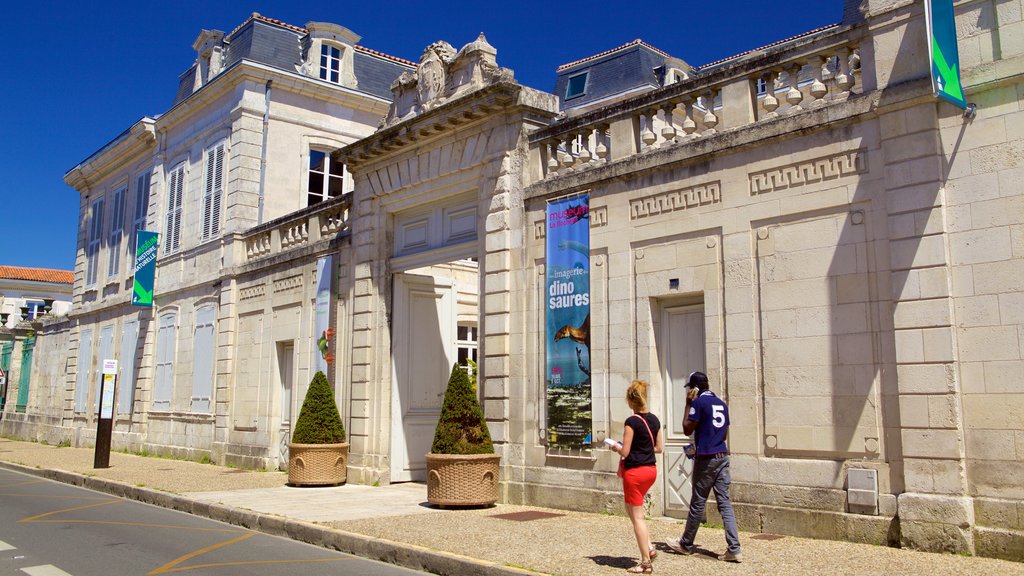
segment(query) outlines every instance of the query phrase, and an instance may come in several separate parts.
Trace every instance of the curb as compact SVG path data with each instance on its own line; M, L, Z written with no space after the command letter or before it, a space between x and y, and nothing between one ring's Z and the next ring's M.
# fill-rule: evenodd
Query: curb
M541 576L542 573L501 565L496 563L409 544L380 539L279 516L260 513L219 504L196 501L180 495L61 470L36 468L10 462L0 461L0 468L11 470L128 499L242 527L249 530L286 538L402 567L445 576Z

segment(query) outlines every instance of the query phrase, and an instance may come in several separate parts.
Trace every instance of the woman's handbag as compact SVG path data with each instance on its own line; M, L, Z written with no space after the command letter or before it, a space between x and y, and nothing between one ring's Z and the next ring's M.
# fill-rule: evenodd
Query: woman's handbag
M617 471L617 476L621 478L624 476L625 469L624 464L625 458L620 458ZM652 432L645 418L641 418L645 425L648 431L652 441L652 446L656 445L656 442Z

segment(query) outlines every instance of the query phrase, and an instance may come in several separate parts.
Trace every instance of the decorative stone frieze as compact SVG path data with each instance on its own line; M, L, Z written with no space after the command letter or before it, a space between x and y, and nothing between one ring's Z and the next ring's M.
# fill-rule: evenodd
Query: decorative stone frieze
M749 173L750 191L751 196L796 187L818 182L865 173L868 171L866 150L860 149L810 160L764 171Z
M693 208L699 206L721 203L721 186L719 180L705 184L698 185L677 190L636 199L630 201L630 219L634 220L671 212Z

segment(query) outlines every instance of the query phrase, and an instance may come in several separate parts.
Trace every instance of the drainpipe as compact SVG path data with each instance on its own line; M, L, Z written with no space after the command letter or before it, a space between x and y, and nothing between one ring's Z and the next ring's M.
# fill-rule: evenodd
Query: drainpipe
M263 123L261 155L261 163L259 189L258 204L258 216L257 225L263 224L263 217L265 190L266 166L267 149L269 118L269 113L271 97L272 80L267 80L265 87L265 108L263 118Z

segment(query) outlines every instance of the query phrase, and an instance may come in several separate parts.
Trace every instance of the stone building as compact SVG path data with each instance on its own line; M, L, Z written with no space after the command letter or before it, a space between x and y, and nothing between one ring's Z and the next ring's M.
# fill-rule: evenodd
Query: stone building
M102 360L119 360L117 407L113 441L116 449L148 450L198 458L204 455L254 466L277 464L276 437L287 425L288 408L278 404L281 397L300 402L314 349L312 302L302 279L315 274L316 258L282 272L271 263L260 272L285 278L262 304L275 310L277 318L253 329L235 316L240 297L235 285L246 251L310 243L322 254L340 229L345 195L352 190L351 176L330 159L330 151L373 132L389 107L391 82L414 64L356 44L361 37L337 24L311 22L302 29L255 13L233 31L203 30L193 43L197 59L182 75L170 109L140 120L66 173L64 180L80 194L80 221L73 295L75 311L67 322L48 322L38 328L34 369L39 390L54 390L24 413L5 414L3 430L54 442L92 443ZM141 308L130 305L136 237L141 229L160 233L154 307ZM243 235L285 216L312 211L325 220L323 227L298 227L264 247L245 246ZM258 398L252 406L247 394L232 395L239 367L253 369L265 382L251 382ZM239 323L246 338L277 343L280 352L271 368L272 348L249 350L235 340ZM265 379L272 369L280 373L291 395L279 391L271 402ZM65 357L62 364L41 361L46 358ZM256 356L237 358L238 347Z
M153 312L216 293L218 359L210 444L192 447L160 426L189 420L157 410L153 381L138 378L135 407L146 427L130 438L138 444L264 466L276 462L284 379L272 352L286 343L309 350L294 333L309 335L314 262L330 263L332 376L352 443L349 479L365 483L423 479L422 462L451 362L472 347L479 357L479 394L502 461L502 501L598 511L622 506L615 454L599 447L603 437L621 437L628 381L640 377L652 383L652 408L665 422L666 448L650 512L679 517L687 512L688 482L680 413L684 375L702 368L730 405L733 496L741 529L1020 558L1024 555L1024 378L1024 138L1024 24L1021 1L969 0L956 3L962 81L978 115L971 117L932 96L922 3L891 0L847 1L843 22L697 69L662 53L663 64L684 73L668 82L642 70L632 90L620 90L590 108L518 84L483 37L458 49L436 42L392 86L393 100L379 129L331 154L353 177L352 194L235 231L219 273L185 288L188 267L206 270L201 250L163 260L158 283L176 294ZM548 441L545 364L546 203L582 192L589 194L591 313L587 325L594 447L560 448ZM558 89L572 92L572 77L597 73L609 60L600 55L570 65ZM88 434L67 409L49 433ZM159 334L140 364L160 372ZM22 425L23 434L42 436L41 428ZM69 404L74 370L64 390Z

